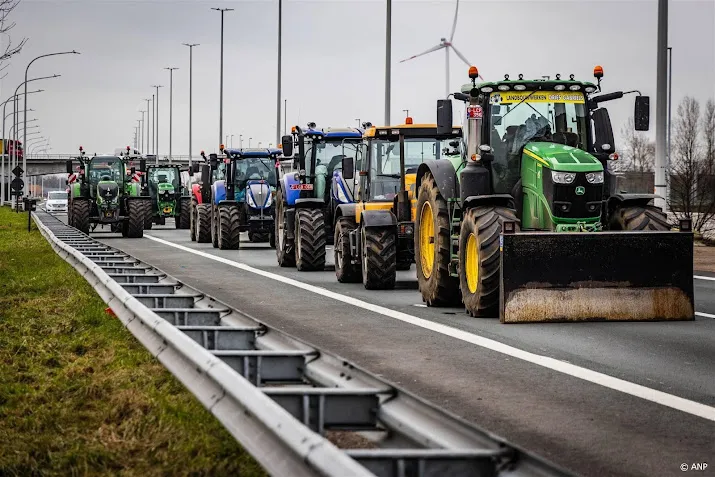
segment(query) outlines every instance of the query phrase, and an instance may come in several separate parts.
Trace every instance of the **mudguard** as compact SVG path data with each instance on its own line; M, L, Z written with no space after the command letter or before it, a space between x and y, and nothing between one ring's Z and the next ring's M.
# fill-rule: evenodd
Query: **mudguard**
M337 223L338 219L342 217L348 217L355 220L356 216L356 206L353 202L349 204L340 204L336 209L334 220L334 223Z
M310 209L323 208L325 204L324 200L320 198L300 198L295 200L295 204L294 205L296 209Z
M620 232L594 232L554 233L550 232L504 233L500 236L501 266L500 321L504 323L605 320L624 321L694 320L693 261L693 232Z
M654 194L623 193L619 193L611 196L608 200L610 210L616 206L621 204L644 206L649 204L653 200L657 198L662 198L661 196Z
M451 162L447 160L429 160L419 165L416 177L416 187L415 194L419 189L422 178L426 172L430 172L434 178L439 191L443 198L447 199L459 197L459 190L456 172Z
M195 198L198 204L202 204L203 202L203 198L200 185L196 183L197 184L192 184L192 193L190 197L191 197Z
M463 211L482 205L498 205L513 208L515 207L513 195L508 194L489 194L491 195L468 196L462 205Z
M238 205L238 202L234 200L221 200L217 205L218 207L222 207L233 206Z
M284 198L285 196L285 201L288 206L295 206L296 202L300 196L300 191L291 189L290 186L294 184L299 184L299 180L295 178L294 174L286 174L281 181L281 185Z
M365 210L362 212L361 221L362 227L368 228L387 227L397 227L397 218L390 210L386 210Z
M213 203L217 205L222 201L226 200L226 189L224 180L218 180L213 183L211 187L212 193Z

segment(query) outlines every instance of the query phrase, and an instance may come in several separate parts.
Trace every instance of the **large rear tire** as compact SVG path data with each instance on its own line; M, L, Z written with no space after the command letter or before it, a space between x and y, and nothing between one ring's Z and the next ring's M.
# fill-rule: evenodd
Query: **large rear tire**
M285 217L286 213L285 211L286 205L283 200L282 191L279 187L276 194L276 207L275 224L276 250L277 260L280 267L293 267L296 265L295 260L295 239L289 241Z
M218 235L219 225L219 214L217 208L211 207L210 211L211 240L212 246L217 249L219 245Z
M429 306L441 306L458 305L460 301L459 278L450 276L449 267L451 260L451 224L448 206L446 201L441 195L432 175L428 172L424 176L419 187L416 210L414 241L416 269L419 289L424 302Z
M196 210L197 224L196 222L197 242L200 243L207 243L211 242L211 209L209 204L197 204Z
M320 209L298 209L296 212L295 227L296 259L296 268L300 271L323 271L325 267L326 253L326 231L323 211Z
M179 215L174 217L178 224L176 228L183 229L189 229L191 220L190 214L191 212L191 199L187 197L180 198L179 208L180 207Z
M366 228L362 227L362 280L365 288L369 290L378 290L393 289L396 281L396 231L391 228Z
M189 227L190 233L190 238L192 242L197 240L196 226L197 222L196 213L197 213L196 208L197 204L196 200L192 198L190 202L190 207L189 211L190 221Z
M72 210L72 218L73 224L71 225L81 232L88 235L90 226L90 202L86 200L73 199L71 204Z
M467 210L462 221L459 240L459 278L462 297L467 313L474 317L498 317L500 286L500 237L503 221L518 221L514 210L506 207L486 206L482 206ZM520 230L517 224L516 231Z
M357 227L354 219L346 217L340 217L337 222L334 232L334 259L336 276L338 281L342 283L359 283L362 279L360 266L352 263L349 239L349 233Z
M617 207L611 217L610 222L610 230L633 231L666 231L670 230L666 214L658 207L650 205L642 206L633 206Z
M127 210L128 216L126 234L127 238L142 238L144 229L145 218L147 214L147 210L151 205L149 201L141 200L127 200Z
M240 234L239 223L240 225L239 211L237 206L226 206L218 208L218 216L219 220L218 227L218 248L222 250L238 250L240 246Z

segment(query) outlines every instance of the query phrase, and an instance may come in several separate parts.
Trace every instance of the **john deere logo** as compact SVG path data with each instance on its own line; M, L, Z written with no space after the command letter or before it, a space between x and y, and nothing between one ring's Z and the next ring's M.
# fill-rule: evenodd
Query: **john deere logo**
M577 186L575 190L576 195L578 195L580 196L585 194L585 188L582 186Z

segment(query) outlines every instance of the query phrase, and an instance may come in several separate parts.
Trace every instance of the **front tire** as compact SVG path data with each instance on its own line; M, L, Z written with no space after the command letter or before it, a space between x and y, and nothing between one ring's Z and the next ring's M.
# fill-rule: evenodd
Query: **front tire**
M197 234L196 230L197 220L196 216L197 212L196 210L197 202L192 197L190 204L190 208L189 212L190 220L189 228L190 232L190 237L191 241L197 241Z
M396 231L391 228L366 228L362 227L362 280L365 288L369 290L378 290L393 289L396 281Z
M176 228L181 229L189 229L191 220L190 213L191 215L191 199L187 197L180 199L180 208L179 215L175 217L175 221L178 223Z
M644 206L633 206L617 207L611 217L610 222L610 230L633 231L666 231L670 230L666 214L658 207L650 205Z
M498 317L499 311L500 285L500 237L503 222L508 221L518 222L515 211L507 207L481 206L468 210L465 214L462 221L459 240L459 279L463 302L468 314L473 317ZM518 224L515 231L519 231Z
M237 206L225 206L218 209L218 248L222 250L238 250L240 246L239 212Z
M219 219L218 215L217 206L215 209L213 205L210 208L210 217L211 237L211 241L213 248L218 248L219 243L218 238L218 229L219 225L218 221Z
M282 191L279 187L276 194L276 201L275 230L274 234L276 239L276 250L277 260L280 267L293 267L296 265L295 258L295 241L288 240L287 233L286 222L285 217L286 213L285 211L286 205L283 200Z
M296 260L296 266L299 271L323 271L325 267L326 248L326 231L323 211L320 209L297 209L296 214L295 226Z
M71 204L72 210L72 226L81 232L88 235L90 226L90 202L87 200L80 200L74 199Z
M126 233L127 238L142 238L144 229L145 218L147 214L147 210L151 205L149 201L139 200L129 200L127 203L127 209L128 215Z
M211 206L207 204L197 204L196 211L196 216L197 220L196 223L197 243L207 243L211 242Z
M334 233L334 259L336 276L338 281L342 283L358 283L362 280L361 269L358 265L352 263L349 239L349 233L357 228L355 220L345 217L340 217L337 222Z
M459 279L450 275L449 266L451 259L451 227L449 211L447 203L440 193L432 175L428 172L424 176L419 187L416 210L414 242L416 267L419 289L424 302L429 306L450 305L456 305L460 303L460 290Z

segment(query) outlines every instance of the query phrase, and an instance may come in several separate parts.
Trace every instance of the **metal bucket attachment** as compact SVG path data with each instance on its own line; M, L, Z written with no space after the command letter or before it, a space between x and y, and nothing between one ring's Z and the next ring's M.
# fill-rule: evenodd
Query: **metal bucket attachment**
M504 323L523 323L573 321L633 321L694 320L693 253L693 234L689 232L618 232L569 233L502 233L501 270L500 321Z

